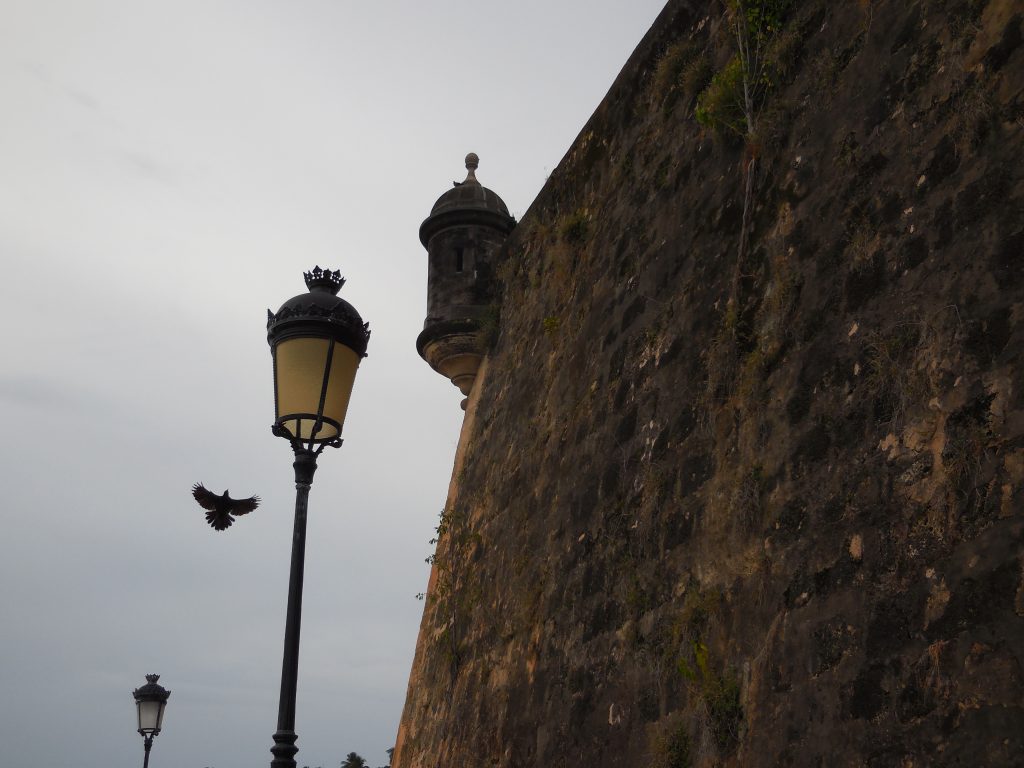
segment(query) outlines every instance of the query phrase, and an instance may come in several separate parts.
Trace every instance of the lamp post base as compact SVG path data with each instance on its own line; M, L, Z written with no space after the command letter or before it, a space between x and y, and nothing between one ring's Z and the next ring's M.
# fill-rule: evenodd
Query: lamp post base
M293 731L278 731L272 736L275 743L271 750L274 757L271 764L271 768L296 768L295 756L299 750L295 745L297 734Z

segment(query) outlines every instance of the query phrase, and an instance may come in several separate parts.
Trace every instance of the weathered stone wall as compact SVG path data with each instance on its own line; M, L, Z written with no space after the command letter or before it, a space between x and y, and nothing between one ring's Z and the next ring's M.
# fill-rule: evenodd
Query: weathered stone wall
M1014 0L798 0L771 41L777 60L754 140L731 140L694 120L695 97L727 63L735 45L716 3L672 0L512 236L504 252L500 334L474 390L399 735L395 768L503 766L1010 766L1024 761L1024 559L1024 216L1021 6ZM738 257L744 218L744 168L756 157L749 249Z

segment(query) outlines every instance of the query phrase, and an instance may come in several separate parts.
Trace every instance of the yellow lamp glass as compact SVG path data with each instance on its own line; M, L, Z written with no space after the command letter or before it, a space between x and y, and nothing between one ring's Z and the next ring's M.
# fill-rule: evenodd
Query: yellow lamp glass
M326 442L340 437L356 373L361 357L350 348L331 339L322 338L296 337L278 343L274 350L277 421L294 436L303 441ZM323 404L322 415L324 419L319 430L313 433L322 400Z

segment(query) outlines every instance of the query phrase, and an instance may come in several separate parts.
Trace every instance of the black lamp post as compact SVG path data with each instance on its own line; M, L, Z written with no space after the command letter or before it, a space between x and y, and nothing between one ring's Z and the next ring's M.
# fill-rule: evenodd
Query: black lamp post
M307 509L309 492L319 455L326 446L340 447L343 425L357 368L366 351L369 337L368 326L350 304L336 295L344 283L339 272L317 268L303 274L309 291L285 302L276 314L268 310L268 340L273 356L276 418L272 430L275 435L289 440L295 457L296 502L277 731L274 735L272 768L295 768L296 736L294 729Z
M165 708L170 692L158 684L159 675L155 674L146 675L147 684L132 691L137 705L138 733L144 737L144 768L148 768L150 750L152 746L153 738L160 732Z

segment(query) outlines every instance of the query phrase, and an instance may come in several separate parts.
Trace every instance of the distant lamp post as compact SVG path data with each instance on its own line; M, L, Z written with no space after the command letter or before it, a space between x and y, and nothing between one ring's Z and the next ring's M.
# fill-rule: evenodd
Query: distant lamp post
M133 691L137 707L138 733L144 737L144 768L148 768L149 757L153 739L161 730L164 713L167 701L171 692L158 685L159 675L155 674L150 674L146 676L147 684Z
M326 446L338 447L357 368L366 353L370 332L355 309L336 295L344 283L339 272L317 268L304 274L308 291L285 302L276 314L268 310L267 332L273 358L276 417L272 429L274 435L288 439L294 452L296 500L277 731L274 736L272 768L295 768L296 736L294 728L308 496L319 455Z

